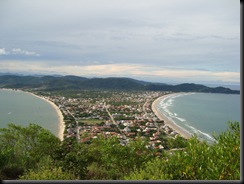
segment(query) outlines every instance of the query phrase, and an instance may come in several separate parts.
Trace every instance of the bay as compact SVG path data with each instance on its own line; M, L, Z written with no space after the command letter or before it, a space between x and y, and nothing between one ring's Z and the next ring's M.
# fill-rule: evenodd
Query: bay
M58 116L56 110L52 106L52 105L45 101L37 97L25 92L13 90L6 90L0 89L0 128L6 128L8 123L12 123L26 127L31 123L34 123L39 125L46 129L50 130L54 135L58 137L59 129L59 124Z
M176 93L164 99L159 102L160 107L162 107L158 109L163 113L173 122L190 133L195 134L201 139L211 142L213 141L213 133L219 134L224 131L228 129L227 121L236 121L240 122L241 116L240 111L241 107L240 100L240 95L236 94L226 94L204 93Z

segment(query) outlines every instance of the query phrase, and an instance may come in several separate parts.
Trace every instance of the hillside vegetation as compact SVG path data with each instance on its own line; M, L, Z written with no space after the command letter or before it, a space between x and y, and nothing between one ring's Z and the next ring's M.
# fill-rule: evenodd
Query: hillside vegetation
M187 83L176 85L170 85L162 83L154 83L141 81L129 78L115 78L111 77L107 78L94 78L90 79L82 77L74 76L59 76L61 77L53 76L45 76L41 77L31 76L22 76L8 75L0 76L0 88L6 88L25 89L32 88L40 90L95 90L99 89L108 90L137 90L160 91L185 92L199 92L222 93L227 93L240 94L240 90L232 90L228 88L220 87L213 88L198 84L191 83Z
M167 150L163 150L161 156L158 156L153 149L147 149L145 145L147 144L145 140L138 139L125 146L120 145L118 139L114 137L108 139L101 137L94 139L88 143L79 143L74 139L66 139L62 142L47 130L35 124L31 124L26 127L21 127L10 123L7 128L0 128L0 180L12 179L31 180L73 180L77 179L82 180L177 180L240 180L240 126L238 122L229 122L229 130L215 137L217 142L210 145L205 142L199 142L195 136L188 140L180 140L186 142L179 144L179 149Z

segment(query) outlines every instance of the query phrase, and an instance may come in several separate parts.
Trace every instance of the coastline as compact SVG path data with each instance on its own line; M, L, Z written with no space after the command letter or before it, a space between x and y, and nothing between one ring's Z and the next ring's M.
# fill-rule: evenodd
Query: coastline
M160 97L153 101L153 102L151 106L152 110L154 113L159 119L164 121L165 125L166 125L179 134L180 134L180 136L184 138L189 139L192 135L183 129L178 126L170 120L162 113L159 112L156 107L156 104L160 101L169 96L171 96L175 94L176 93L170 93L172 94L167 94Z
M63 134L65 127L65 122L63 120L64 118L61 111L55 103L51 101L46 98L42 97L30 92L22 91L24 92L34 96L43 100L49 103L55 110L58 116L58 120L59 120L58 124L59 128L58 138L62 141L63 141L64 133Z
M64 119L63 115L61 111L55 103L41 96L39 96L33 93L26 91L25 91L18 89L12 89L4 88L0 88L2 90L17 91L18 91L30 94L31 95L41 99L45 101L51 105L56 112L58 116L58 122L59 120L58 124L59 128L58 126L58 133L57 137L62 141L63 141L65 125L65 122L62 120Z

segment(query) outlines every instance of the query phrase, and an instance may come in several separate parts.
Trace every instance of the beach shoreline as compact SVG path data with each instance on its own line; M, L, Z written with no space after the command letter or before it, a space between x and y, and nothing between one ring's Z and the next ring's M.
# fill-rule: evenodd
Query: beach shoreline
M177 93L169 93L171 94L167 94L157 98L158 99L154 100L151 106L152 110L157 117L161 120L163 120L165 125L166 125L176 132L182 137L188 139L192 136L191 134L175 124L175 123L168 119L167 116L166 116L162 113L160 113L157 109L156 105L159 101L163 100L163 99L176 94Z
M58 106L53 102L49 100L48 99L41 96L39 96L33 93L28 91L24 91L19 89L12 89L4 88L0 88L1 90L18 91L30 94L31 95L41 99L45 101L51 105L56 112L58 117L58 127L59 125L58 135L56 135L62 142L63 140L64 135L65 123L63 119L64 119L64 118L62 113Z
M55 110L58 116L58 121L59 119L58 126L59 126L58 137L61 141L63 141L65 125L64 118L62 113L58 106L53 102L49 100L48 99L41 96L39 96L33 93L24 91L22 91L32 95L45 101L51 105Z

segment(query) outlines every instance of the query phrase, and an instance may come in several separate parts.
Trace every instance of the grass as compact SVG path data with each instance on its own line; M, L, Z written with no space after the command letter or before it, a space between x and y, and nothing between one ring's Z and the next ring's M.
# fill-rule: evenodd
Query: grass
M82 122L86 123L90 125L98 124L104 121L105 120L95 119L84 119L79 121Z

